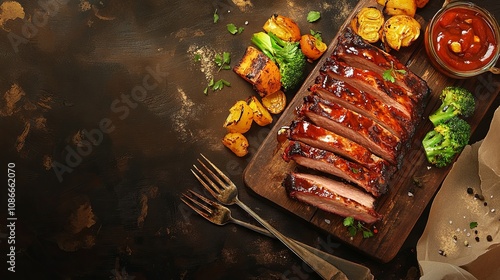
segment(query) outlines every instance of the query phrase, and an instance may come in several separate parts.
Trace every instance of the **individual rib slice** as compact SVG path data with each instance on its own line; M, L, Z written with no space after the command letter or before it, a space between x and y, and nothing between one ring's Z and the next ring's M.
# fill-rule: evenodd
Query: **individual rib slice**
M323 177L315 175L302 173L294 173L288 173L284 180L283 184L289 196L300 201L319 208L325 211L330 212L345 217L352 217L357 220L372 224L381 219L381 215L376 212L374 208L375 200L371 195L356 188L350 185Z
M393 174L395 170L394 166L390 165L387 161L375 155L364 147L346 138L332 132L324 128L315 125L309 122L302 120L293 120L289 129L289 139L303 142L317 148L329 151L358 163L371 170L387 178Z
M422 100L428 96L430 90L426 82L411 71L395 57L384 51L368 43L359 36L353 32L351 28L347 28L338 38L338 42L334 52L336 56L351 66L365 69L373 71L381 75L386 71L390 70L395 79L395 83L403 88L417 100ZM397 71L391 71L392 69Z
M393 164L397 164L400 156L401 144L399 138L394 135L371 119L348 109L335 103L332 103L313 95L309 95L304 98L304 103L300 110L299 115L307 117L315 124L354 141L362 145L375 154L383 158Z
M313 169L333 175L357 185L377 197L386 192L387 183L385 179L378 174L368 169L357 163L352 162L334 154L334 153L319 149L297 141L290 141L284 152L283 157L287 162L291 160L302 166Z
M324 65L321 67L320 72L328 75L334 78L345 82L361 90L372 94L382 102L399 110L412 120L416 120L420 116L420 112L416 107L416 102L410 98L402 88L390 82L386 82L379 74L369 70L365 70L347 65L344 61L339 61L335 56L327 58Z
M310 87L310 91L324 99L331 102L335 102L347 108L374 120L382 126L390 131L401 139L406 140L413 134L415 127L410 118L400 111L395 108L382 103L371 94L359 90L347 83L334 79L327 75L319 75L316 79L316 83Z

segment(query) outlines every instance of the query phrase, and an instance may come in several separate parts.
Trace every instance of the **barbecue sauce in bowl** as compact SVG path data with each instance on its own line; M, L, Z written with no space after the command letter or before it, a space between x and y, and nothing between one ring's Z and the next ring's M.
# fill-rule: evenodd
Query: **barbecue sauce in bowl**
M426 50L432 62L440 71L449 76L455 78L465 78L474 76L487 71L491 71L495 73L498 69L494 67L499 55L499 44L500 40L499 27L497 21L485 10L471 3L465 2L452 2L443 8L433 17L426 30L425 42Z

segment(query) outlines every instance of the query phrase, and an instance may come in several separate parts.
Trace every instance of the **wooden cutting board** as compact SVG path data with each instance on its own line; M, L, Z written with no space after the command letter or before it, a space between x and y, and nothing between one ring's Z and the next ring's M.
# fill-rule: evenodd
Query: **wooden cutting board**
M373 237L364 240L360 234L352 239L347 230L342 224L343 218L290 199L281 184L286 174L295 169L295 162L286 163L281 157L286 143L277 143L277 132L283 126L287 126L295 117L295 110L302 102L302 98L309 94L308 89L318 74L320 67L336 45L338 34L329 45L329 49L318 63L290 103L246 168L244 175L245 184L254 192L296 215L374 258L385 263L394 258L424 210L434 196L451 167L441 168L432 167L428 164L420 141L433 126L426 118L440 106L439 94L445 86L456 85L465 87L475 94L477 106L474 116L467 119L474 131L477 126L498 94L500 83L492 83L492 74L486 73L476 78L465 80L456 80L445 77L432 67L426 55L423 40L426 24L421 19L422 28L421 36L412 46L393 53L415 73L426 80L432 92L425 109L424 116L417 129L401 168L394 176L389 185L390 190L377 200L377 211L384 216L383 220L375 224L379 232ZM341 28L340 33L347 26L352 18L362 7L377 6L375 0L361 0Z

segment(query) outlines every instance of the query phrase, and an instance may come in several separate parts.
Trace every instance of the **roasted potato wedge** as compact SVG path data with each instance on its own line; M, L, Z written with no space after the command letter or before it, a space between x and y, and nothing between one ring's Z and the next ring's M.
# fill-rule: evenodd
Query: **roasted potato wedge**
M419 37L421 27L417 20L409 16L405 15L397 15L389 18L385 23L382 29L382 34L381 38L387 52L391 49L398 50L402 47L406 47L410 45Z
M263 28L266 32L271 32L275 34L279 38L286 41L295 42L299 41L301 37L301 33L300 29L298 25L295 21L290 18L280 15L274 14L266 21Z
M274 114L278 114L282 112L285 108L287 103L286 98L286 96L282 90L279 90L275 92L262 98L262 102L263 106L271 113Z
M414 18L416 11L417 8L415 0L386 0L385 2L384 9L384 13L385 13L390 16L399 15L406 15ZM378 0L382 2L384 0Z
M223 127L227 129L228 132L233 133L244 133L248 131L251 127L253 120L253 110L248 106L246 101L241 100L236 102L229 110L229 114L224 123Z
M380 38L380 31L384 23L384 17L382 12L378 9L374 7L363 7L351 21L351 26L354 32L370 43L376 43Z
M271 59L258 49L252 46L248 46L244 55L237 65L233 69L234 72L253 85L254 89L258 92L261 97L275 92L281 88L281 75L278 66Z
M256 96L251 96L247 101L248 106L252 109L253 113L253 119L257 124L261 126L265 126L271 123L272 123L273 119L270 113L262 104L257 98Z
M227 133L222 140L224 146L225 146L230 149L233 153L239 157L242 157L248 154L248 151L249 143L247 139L243 134L239 133Z

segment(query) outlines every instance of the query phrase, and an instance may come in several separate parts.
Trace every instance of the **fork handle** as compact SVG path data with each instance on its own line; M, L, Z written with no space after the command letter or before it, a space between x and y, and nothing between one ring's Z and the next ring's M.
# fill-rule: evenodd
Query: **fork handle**
M345 274L348 279L373 280L374 276L372 275L370 270L366 267L361 265L336 256L330 254L321 250L291 238L288 239L293 242L325 260L334 265L341 268L341 271ZM264 228L233 218L231 222L267 236L276 239L276 237Z
M341 279L347 279L346 275L333 265L320 257L309 251L305 248L292 241L288 238L282 234L271 225L260 217L260 216L238 199L236 199L236 204L240 207L255 219L273 235L289 248L293 252L307 264L315 271L324 279L328 280Z

